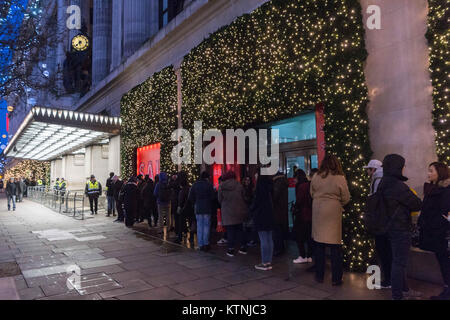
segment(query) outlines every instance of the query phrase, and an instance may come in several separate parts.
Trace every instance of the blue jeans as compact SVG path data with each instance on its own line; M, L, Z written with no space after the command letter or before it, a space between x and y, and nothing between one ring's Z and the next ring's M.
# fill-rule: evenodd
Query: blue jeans
M409 254L412 241L411 233L407 231L389 231L389 238L391 242L392 254L391 282L392 290L392 297L395 301L403 298L403 292L409 291L409 289L406 280L406 271Z
M13 209L17 208L16 207L16 195L8 195L7 200L8 198L8 210L10 209L11 199L13 204Z
M260 240L261 245L261 249L262 263L265 264L272 263L272 261L274 246L272 235L272 231L259 231L258 233Z
M107 209L109 214L111 213L115 213L115 198L112 196L107 196L107 199L108 209Z
M196 214L197 226L197 234L198 246L201 247L209 245L209 240L211 221L211 215L209 214Z

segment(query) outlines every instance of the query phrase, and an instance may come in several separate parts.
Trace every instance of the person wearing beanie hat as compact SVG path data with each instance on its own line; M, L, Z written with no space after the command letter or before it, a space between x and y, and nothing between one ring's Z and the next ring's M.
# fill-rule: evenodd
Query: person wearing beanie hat
M387 228L387 236L391 244L392 256L391 276L392 296L392 300L414 299L420 297L420 293L409 289L406 280L406 271L410 249L412 241L412 225L411 212L420 210L423 202L417 197L405 183L408 179L403 174L403 170L405 166L405 160L402 156L395 154L390 154L385 157L383 161L383 177L378 187L377 192L381 192L383 196L387 214L390 218Z

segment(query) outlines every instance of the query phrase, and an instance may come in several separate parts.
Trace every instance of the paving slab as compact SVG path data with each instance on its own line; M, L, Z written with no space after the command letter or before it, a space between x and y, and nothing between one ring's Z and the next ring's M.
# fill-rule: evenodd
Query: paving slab
M20 290L21 289L17 287L15 279L12 277L3 277L5 278L0 278L0 300L20 300L20 296L18 290ZM25 289L24 287L22 290Z
M136 293L141 291L145 291L153 288L152 286L145 282L141 280L132 280L122 283L123 287L123 288L119 289L102 292L100 294L101 297L105 299L105 298L118 297L129 294Z
M116 297L120 300L174 300L183 298L184 296L172 289L168 287L162 287L140 292L124 295Z
M100 267L115 265L123 263L122 262L115 258L108 258L110 259L106 259L91 261L83 261L79 263L79 266L84 269Z
M214 278L204 278L185 282L174 285L169 285L169 287L186 296L189 296L221 288L226 287L230 285L225 282Z

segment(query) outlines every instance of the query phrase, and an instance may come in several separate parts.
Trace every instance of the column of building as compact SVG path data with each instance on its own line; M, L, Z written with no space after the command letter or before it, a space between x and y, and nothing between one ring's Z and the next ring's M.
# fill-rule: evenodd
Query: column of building
M158 31L158 11L159 5L158 1L136 0L131 1L124 1L123 12L124 16L123 31L123 56L128 57L138 50L141 45Z
M92 81L94 86L106 77L109 73L110 68L111 46L112 18L112 5L111 1L104 1L96 0L94 3L93 13L94 19L93 28L92 61Z

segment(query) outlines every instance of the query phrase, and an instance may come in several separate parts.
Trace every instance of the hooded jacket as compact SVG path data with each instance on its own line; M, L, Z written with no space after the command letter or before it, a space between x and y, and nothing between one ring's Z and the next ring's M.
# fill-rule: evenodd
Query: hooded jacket
M427 183L424 186L424 199L421 214L419 217L418 224L420 228L419 243L420 246L423 250L438 251L448 246L446 236L450 225L443 215L447 215L450 210L450 179L447 180L438 182L438 185L434 185Z
M154 191L154 195L157 200L157 204L160 205L168 205L170 202L171 201L163 202L160 200L159 192L163 184L168 184L168 178L167 173L163 172L162 171L159 175L159 181L156 185Z
M421 201L410 189L404 182L409 179L402 175L402 170L405 164L405 159L398 155L395 154L386 156L383 162L383 177L378 187L378 191L381 191L385 199L387 214L391 219L389 231L412 231L412 223L411 212L420 210L422 205Z
M219 187L218 194L218 200L221 206L222 222L224 226L238 225L242 223L247 220L248 216L248 208L245 202L245 191L243 187L239 182L234 179L230 179L221 183Z

